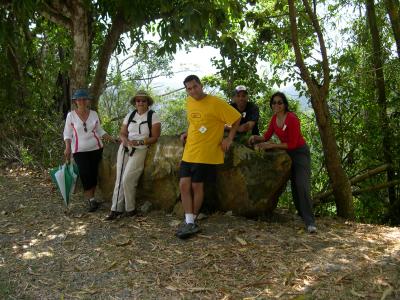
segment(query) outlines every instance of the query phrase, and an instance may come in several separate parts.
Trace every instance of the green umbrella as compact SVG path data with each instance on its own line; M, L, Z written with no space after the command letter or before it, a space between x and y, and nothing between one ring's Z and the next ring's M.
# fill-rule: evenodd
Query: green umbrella
M78 175L78 170L76 165L72 163L66 163L66 164L54 168L50 170L50 174L53 181L61 193L65 204L68 207L70 200L70 196L74 190Z

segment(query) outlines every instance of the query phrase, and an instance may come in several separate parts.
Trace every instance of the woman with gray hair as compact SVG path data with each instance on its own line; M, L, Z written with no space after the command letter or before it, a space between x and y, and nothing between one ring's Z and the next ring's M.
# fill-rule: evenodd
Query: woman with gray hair
M125 212L125 216L133 216L137 213L135 200L137 184L144 168L144 163L149 145L156 143L161 133L161 124L158 116L149 107L154 103L152 98L146 91L138 91L135 96L131 99L131 104L135 106L135 110L126 115L120 130L120 134L121 144L118 151L117 160L117 169L116 180L112 200L111 213L104 219L109 220L113 220Z

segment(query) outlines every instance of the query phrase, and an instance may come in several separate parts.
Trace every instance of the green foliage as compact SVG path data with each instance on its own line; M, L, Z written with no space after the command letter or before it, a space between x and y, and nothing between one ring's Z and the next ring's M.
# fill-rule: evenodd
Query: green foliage
M5 33L0 40L0 58L2 62L0 69L0 139L5 142L1 144L0 157L9 161L17 161L24 165L47 166L52 164L54 160L62 158L62 153L58 150L62 144L61 135L62 122L57 105L54 100L57 93L55 83L58 74L66 69L65 65L58 60L58 46L68 42L60 37L57 29L41 19L28 20L24 11L14 10L14 14L1 7L0 12L1 23L0 28ZM44 29L48 34L43 35Z
M176 135L181 133L187 130L188 123L187 125L185 104L186 104L186 91L176 92L177 93L170 94L161 98L159 103L158 110L162 123L162 135Z
M155 43L149 42L138 46L133 45L125 57L115 56L112 61L110 74L108 74L106 89L100 98L99 105L99 112L102 117L102 123L105 130L114 136L118 136L121 124L123 119L128 112L134 110L130 100L139 89L143 89L151 92L151 84L154 79L162 76L167 77L171 75L171 63L172 57L169 55L159 56L157 54L161 46ZM156 102L152 109L158 113L159 106L157 97L152 97Z

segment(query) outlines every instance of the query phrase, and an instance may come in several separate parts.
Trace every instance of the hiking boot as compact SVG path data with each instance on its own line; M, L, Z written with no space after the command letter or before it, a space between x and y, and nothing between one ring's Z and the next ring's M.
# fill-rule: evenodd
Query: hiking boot
M116 218L122 214L122 212L112 211L111 211L109 215L106 216L104 220L109 221L116 219Z
M95 200L89 200L88 203L89 205L88 212L93 212L97 210L99 208L100 204Z
M191 236L192 236L200 231L200 229L198 225L194 223L184 223L177 231L175 235L179 238L181 239L185 239L190 237Z
M308 233L313 234L313 233L317 233L317 229L315 225L308 225L307 228Z

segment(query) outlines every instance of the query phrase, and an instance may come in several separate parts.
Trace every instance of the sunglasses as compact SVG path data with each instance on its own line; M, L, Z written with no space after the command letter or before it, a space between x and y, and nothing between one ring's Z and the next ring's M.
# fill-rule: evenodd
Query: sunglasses
M145 99L138 99L134 101L137 103L145 103L148 101Z
M283 101L272 101L272 105L282 105L283 103Z
M86 122L83 122L84 131L87 132L87 127Z

